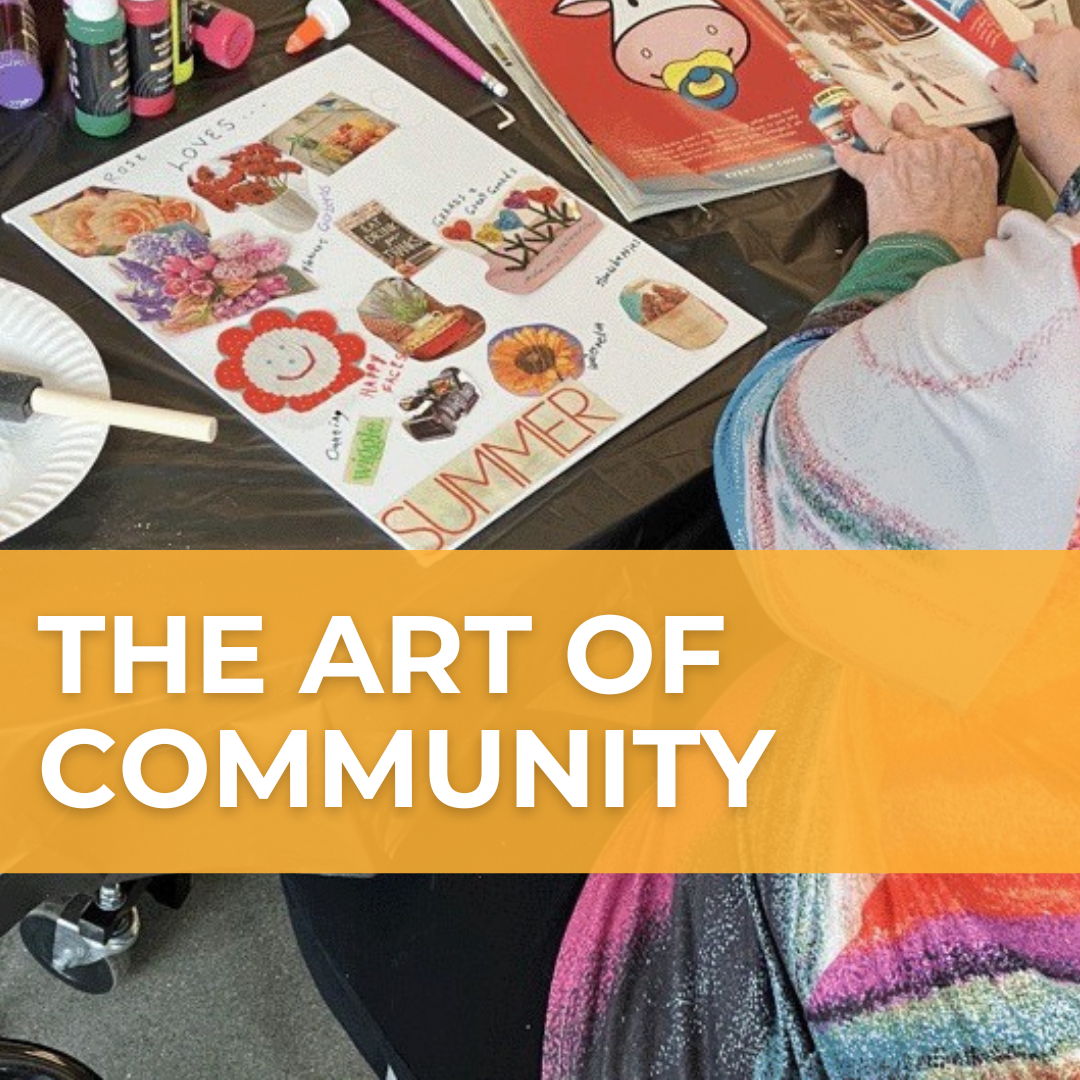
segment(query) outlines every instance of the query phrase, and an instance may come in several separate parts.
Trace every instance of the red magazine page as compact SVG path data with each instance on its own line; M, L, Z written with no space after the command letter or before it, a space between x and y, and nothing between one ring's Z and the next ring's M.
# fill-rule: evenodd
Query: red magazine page
M793 37L753 0L723 6L715 0L489 0L547 88L595 147L633 181L714 174L821 148L826 142L848 137L844 123L850 104L843 103L832 79Z

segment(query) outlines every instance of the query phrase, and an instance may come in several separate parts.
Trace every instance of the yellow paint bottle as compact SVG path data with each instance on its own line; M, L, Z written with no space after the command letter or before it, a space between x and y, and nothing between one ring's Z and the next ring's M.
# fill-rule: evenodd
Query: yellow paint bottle
M173 52L174 82L179 85L189 80L194 73L194 58L191 28L190 0L171 0L172 7Z

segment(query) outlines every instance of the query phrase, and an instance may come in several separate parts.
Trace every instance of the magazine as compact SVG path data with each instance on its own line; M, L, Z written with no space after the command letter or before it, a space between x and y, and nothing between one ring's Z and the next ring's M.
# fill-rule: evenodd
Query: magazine
M130 319L153 341L406 548L437 549L458 546L763 332L758 321L434 100L352 47L342 47L210 113L30 200L4 217Z
M849 113L860 100L886 119L900 102L914 106L929 123L976 125L1004 116L967 44L899 0L715 0L452 0L467 22L629 221L827 172L835 167L830 144L853 138ZM988 0L987 4L1016 41L1030 34L1033 18L1069 19L1066 0Z

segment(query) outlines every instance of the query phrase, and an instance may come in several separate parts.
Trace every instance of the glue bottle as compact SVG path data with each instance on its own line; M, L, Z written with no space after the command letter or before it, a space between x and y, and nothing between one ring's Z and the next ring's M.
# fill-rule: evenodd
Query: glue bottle
M170 0L120 0L126 18L130 76L131 110L137 117L157 117L169 112L175 103L171 9Z
M248 16L208 0L189 0L191 37L193 41L207 59L219 66L230 70L241 66L249 57L255 43L255 25Z
M190 4L189 0L171 0L172 11L174 83L180 85L190 80L194 72L194 62Z
M69 59L69 86L75 102L75 120L80 130L97 137L108 137L120 134L129 127L131 120L129 89L129 63L125 20L117 0L72 0L66 16L66 24Z

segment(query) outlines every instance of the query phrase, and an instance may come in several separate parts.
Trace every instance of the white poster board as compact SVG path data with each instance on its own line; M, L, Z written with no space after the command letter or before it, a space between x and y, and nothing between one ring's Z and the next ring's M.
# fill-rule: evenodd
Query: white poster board
M761 333L762 324L354 47L343 47L229 104L31 200L4 216L139 326L147 335L405 547L424 549L453 548Z

